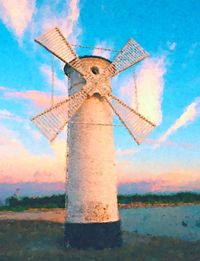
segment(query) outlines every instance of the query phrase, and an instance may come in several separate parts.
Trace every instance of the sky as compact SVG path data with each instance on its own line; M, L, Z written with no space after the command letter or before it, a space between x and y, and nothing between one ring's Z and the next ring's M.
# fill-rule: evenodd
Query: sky
M29 119L50 106L52 56L33 40L55 26L59 27L67 39L72 44L109 48L113 50L120 50L130 38L134 38L151 56L147 59L114 77L112 81L113 93L157 125L155 129L139 147L135 142L124 127L114 127L114 132L118 183L122 185L132 183L139 186L148 185L147 191L154 191L200 190L200 74L199 70L200 66L200 2L195 0L128 0L124 1L58 0L45 1L41 0L5 0L0 0L0 141L0 183L37 182L65 182L66 144L66 131L59 135L55 142L51 144L40 133ZM64 76L63 69L64 64L55 59L55 102L67 97L68 78ZM117 53L102 51L98 49L90 49L76 48L76 52L80 55L99 55L112 60ZM137 89L137 98L135 94Z

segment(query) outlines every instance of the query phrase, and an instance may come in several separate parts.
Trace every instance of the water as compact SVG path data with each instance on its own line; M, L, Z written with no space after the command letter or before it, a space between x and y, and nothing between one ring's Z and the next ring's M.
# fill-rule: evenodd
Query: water
M134 208L128 209L121 209L120 213L122 224L122 230L127 231L136 232L141 234L163 236L168 236L181 239L188 240L200 240L200 205L191 205L189 206L163 207Z

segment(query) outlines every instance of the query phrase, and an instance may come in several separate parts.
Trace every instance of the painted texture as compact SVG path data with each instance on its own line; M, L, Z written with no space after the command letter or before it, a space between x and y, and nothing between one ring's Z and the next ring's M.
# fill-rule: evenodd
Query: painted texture
M119 217L117 205L117 194L114 145L113 137L112 118L112 114L106 102L98 95L94 95L86 100L85 102L79 110L71 120L69 127L70 132L69 141L69 157L68 180L68 222L77 223L96 223L111 222L119 220ZM90 66L97 65L100 70L104 68L108 65L107 61L95 58L84 58L85 66ZM69 90L70 94L71 94L81 89L83 83L82 79L79 84L77 86L77 79L81 78L74 72L70 73L71 79L71 87ZM108 124L109 126L98 125L100 124ZM106 83L108 88L110 88L110 84ZM72 85L76 83L74 87Z

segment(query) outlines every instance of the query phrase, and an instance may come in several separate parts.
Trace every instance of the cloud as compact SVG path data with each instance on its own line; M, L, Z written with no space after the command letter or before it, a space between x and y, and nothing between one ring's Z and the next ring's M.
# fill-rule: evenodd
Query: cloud
M148 169L142 171L135 162L127 160L122 160L117 162L116 169L117 167L117 173L119 190L124 192L123 193L151 192L174 191L200 189L200 184L199 171L194 169L186 170L181 169L183 168L174 167L165 171L161 173L155 173L155 170L152 172Z
M121 149L117 149L116 154L117 157L132 156L138 152L139 148L140 147L136 147L134 148Z
M59 27L65 36L66 37L75 44L77 43L77 38L81 32L81 28L78 24L79 14L80 16L79 0L73 0L65 1L61 0L44 2L36 9L36 0L22 0L18 1L8 0L0 0L0 18L8 29L13 32L19 42L20 42L23 37L26 30L29 29L30 36L33 38L56 26Z
M24 127L24 130L28 131L28 132L31 136L33 139L37 141L41 139L42 136L40 132L34 128L32 122L30 126L30 124L31 123L26 121L23 127Z
M66 80L67 79L66 77L63 79L62 80L58 78L58 76L55 71L54 76L54 87L55 91L58 91L59 93L59 94L67 96L69 94L67 94L68 92ZM51 85L52 83L52 70L50 66L44 64L40 66L40 69L44 76L48 84Z
M44 107L49 107L50 105L50 94L46 92L33 90L23 91L9 91L11 90L4 92L4 97L7 98L14 98L31 101L35 106Z
M6 91L7 89L8 88L4 86L0 86L0 91Z
M76 43L77 39L77 37L80 33L81 30L80 29L77 25L77 24L79 17L80 13L79 4L79 0L70 0L69 3L69 13L67 17L66 27L66 36L67 38L75 43Z
M79 35L81 31L81 29L78 24L79 14L80 16L79 0L73 0L65 1L59 0L57 1L51 1L51 3L48 2L48 4L42 5L38 11L38 13L32 24L32 34L37 35L45 32L55 27L59 27L59 28L67 39L75 44L76 44L77 40L77 38ZM55 11L58 10L60 11Z
M175 50L177 45L176 42L169 42L168 40L167 45L170 51L174 51Z
M165 145L165 146L174 148L177 147L187 149L191 149L191 150L195 149L195 145L190 143L179 143L169 140L165 140L164 142L163 140L163 145ZM155 140L151 139L147 138L149 139L147 139L143 142L146 144L152 145L155 148L156 147L160 144L159 140L153 139Z
M9 99L15 98L17 100L26 100L31 102L35 109L40 108L38 109L44 108L48 108L51 106L50 101L50 92L39 91L35 90L19 91L14 90L10 88L3 87L0 91L4 92L3 93L3 97ZM60 95L54 95L54 102L56 103L64 99L66 99L66 96Z
M155 181L151 189L155 192L158 191L174 191L183 190L181 191L200 189L200 182L199 175L198 171L192 170L188 173L188 171L184 171L183 169L178 169L172 171L166 172L159 175L157 177L154 181Z
M118 84L120 85L119 94L120 98L129 105L136 109L136 98L135 94L136 92L135 85L135 81L134 77L136 77L132 74L130 75L126 75L121 82L121 83Z
M200 97L198 97L186 108L184 112L175 122L158 140L158 144L162 143L167 140L168 137L175 132L180 128L192 122L200 116Z
M166 72L166 66L164 57L156 57L154 58L149 58L142 62L141 66L137 69L135 75L131 74L127 75L122 79L120 83L119 96L128 104L137 111L158 126L162 120L162 112L161 108L164 85L164 75Z
M12 177L11 181L12 183L21 182L44 182L65 181L65 158L66 144L65 140L58 139L53 146L49 147L52 153L47 154L34 154L26 148L20 139L16 131L12 131L8 129L4 126L0 124L0 130L1 134L0 141L0 156L1 160L0 171L0 183L8 181L8 177Z
M18 40L22 38L32 18L33 14L35 10L35 0L30 0L32 1L26 0L15 1L11 0L0 0L0 17L1 19L8 29L12 31L16 36Z
M106 58L106 59L110 59L111 52L107 50L102 50L105 49L111 49L111 47L104 41L97 43L92 54L92 55L96 56L100 56Z
M13 113L5 109L1 109L3 110L0 110L0 119L13 120L19 122L23 121L22 120L22 118L13 114Z
M159 58L157 59L149 59L145 61L144 61L142 65L137 73L136 81L138 102L138 111L143 115L156 124L160 124L162 120L162 113L161 109L163 90L164 83L163 76L164 75L166 71L163 58Z
M53 144L49 146L50 153L34 153L26 148L16 131L9 129L2 125L0 125L0 130L1 134L0 139L0 155L1 159L0 170L0 183L9 182L9 183L24 182L65 182L66 178L65 168L66 166L66 139L57 139ZM118 185L128 184L134 184L135 188L141 191L164 191L169 190L173 191L183 189L196 189L200 188L200 180L198 171L192 170L188 171L181 168L172 169L161 174L157 173L153 175L154 171L152 172L148 169L141 170L135 162L127 160L119 160L116 166L116 170L118 177ZM134 151L130 150L123 150L124 154L129 155ZM128 187L132 189L131 185ZM148 165L148 162L144 163Z
M186 58L191 58L195 53L200 46L200 42L195 42L190 46L187 56L186 54Z
M147 180L148 178L148 176L145 178L145 174L140 171L138 171L136 167L135 167L133 162L129 160L118 160L116 164L116 169L118 181L118 184L128 183L135 182L139 182L144 180L145 179Z
M166 68L164 58L160 57L161 58L149 58L144 61L139 69L136 73L137 100L138 107L138 111L148 119L157 125L161 124L162 118L162 112L161 108L163 92L164 84L164 75L166 72ZM133 105L135 104L134 97L133 99Z

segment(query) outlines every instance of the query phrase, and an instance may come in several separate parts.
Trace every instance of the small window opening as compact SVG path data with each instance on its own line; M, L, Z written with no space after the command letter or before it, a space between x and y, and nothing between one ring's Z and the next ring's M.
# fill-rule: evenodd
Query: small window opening
M99 70L98 67L95 66L91 68L92 73L96 75L99 74Z

